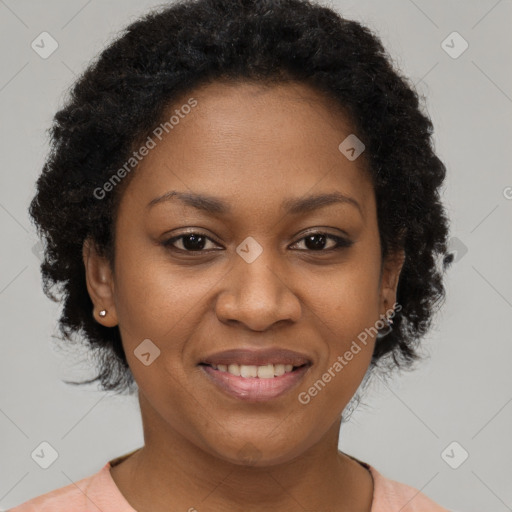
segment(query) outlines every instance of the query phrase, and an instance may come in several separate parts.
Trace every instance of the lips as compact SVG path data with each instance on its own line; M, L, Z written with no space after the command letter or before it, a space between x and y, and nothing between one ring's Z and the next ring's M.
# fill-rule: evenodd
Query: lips
M215 353L204 357L197 365L202 369L201 374L220 391L236 399L252 402L260 402L275 399L289 392L300 384L308 373L313 363L311 358L304 354L283 348L259 349L260 350L239 348Z
M237 376L225 371L218 370L209 365L200 365L202 375L221 392L228 396L237 400L241 400L246 402L263 402L275 399L287 395L302 382L309 370L310 365L304 365L280 376L269 378L249 377Z
M291 350L280 348L274 348L270 349L259 350L241 349L234 349L220 352L207 356L201 360L199 364L214 366L220 365L224 365L228 366L234 364L249 366L282 365L291 365L295 367L312 364L312 360L305 355Z

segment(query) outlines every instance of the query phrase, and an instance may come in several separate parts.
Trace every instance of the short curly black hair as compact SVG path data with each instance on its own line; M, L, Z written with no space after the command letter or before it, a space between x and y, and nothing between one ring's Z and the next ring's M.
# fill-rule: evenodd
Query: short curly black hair
M398 284L397 300L402 309L394 315L393 331L376 342L370 368L383 368L380 363L387 360L387 369L410 369L415 361L420 359L418 342L430 327L434 308L445 296L443 273L454 258L447 250L448 222L438 193L447 169L434 152L432 140L433 126L427 115L421 112L417 91L394 67L379 38L368 27L344 18L331 9L308 0L181 0L156 8L134 22L96 58L73 85L66 105L56 113L51 129L51 149L45 163L29 211L40 235L46 239L41 267L44 293L54 301L59 300L50 290L58 284L64 307L58 323L66 341L85 341L98 369L96 377L77 384L100 382L103 390L122 392L136 385L126 359L118 326L109 328L97 323L92 316L93 306L87 290L82 255L83 242L89 236L114 268L115 219L120 199L135 170L101 201L93 192L103 185L162 120L167 108L195 87L220 80L271 85L293 80L312 86L348 114L354 132L366 145L362 156L371 172L375 192L382 254L383 258L394 248L404 248L406 256ZM72 334L82 332L82 339L73 340ZM442 267L436 260L442 255Z

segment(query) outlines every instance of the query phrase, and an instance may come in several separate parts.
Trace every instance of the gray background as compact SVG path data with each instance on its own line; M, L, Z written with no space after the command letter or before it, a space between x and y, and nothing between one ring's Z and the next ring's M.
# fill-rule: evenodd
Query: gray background
M431 358L414 372L400 375L388 385L378 380L342 432L340 449L374 465L385 476L414 486L447 508L466 512L512 510L512 425L512 349L510 326L512 307L511 239L512 203L511 145L512 137L511 29L512 7L510 0L454 1L339 1L329 4L348 18L360 20L377 31L398 65L426 98L426 108L435 125L436 150L449 169L443 197L452 222L452 244L459 254L446 279L447 298L424 345ZM96 473L108 460L143 445L142 428L136 398L65 386L60 380L90 375L72 364L79 358L52 348L59 308L42 293L35 233L26 212L48 148L46 130L76 74L129 22L158 3L150 1L120 0L26 1L0 0L0 104L2 120L0 127L0 226L1 230L0 275L1 354L0 363L0 510ZM48 59L42 59L30 46L42 31L48 31L60 46ZM30 455L45 440L58 451L58 459L47 469L39 468ZM458 58L450 57L440 44L455 30L470 44ZM458 442L449 458L457 463L465 449L470 455L456 470L449 466L441 454L452 441ZM460 41L453 41L454 51L461 48Z

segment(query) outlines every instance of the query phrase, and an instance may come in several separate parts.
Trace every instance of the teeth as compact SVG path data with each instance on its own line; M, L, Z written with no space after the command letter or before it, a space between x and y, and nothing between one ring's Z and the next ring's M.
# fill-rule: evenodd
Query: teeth
M274 373L276 376L280 376L284 374L285 372L285 365L281 364L278 364L274 366Z
M293 370L293 365L289 364L285 365L281 364L275 364L277 365L270 364L262 366L250 365L242 365L234 364L226 365L220 364L218 365L210 365L215 369L246 378L272 378L275 376L280 376L290 372Z
M230 364L227 369L228 372L234 375L239 376L240 376L240 369L239 365L235 364ZM217 367L215 365L211 365L215 368Z
M251 366L241 365L239 368L240 372L240 376L245 377L257 377L258 375L258 367L256 366Z
M257 367L257 376L260 378L273 378L274 376L274 365L270 364L269 365Z

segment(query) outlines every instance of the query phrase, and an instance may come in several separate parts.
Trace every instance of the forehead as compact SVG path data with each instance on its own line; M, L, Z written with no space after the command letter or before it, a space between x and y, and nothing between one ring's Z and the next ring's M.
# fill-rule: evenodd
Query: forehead
M128 196L136 190L138 200L147 203L172 190L221 196L230 202L255 200L274 205L275 201L282 202L283 197L298 197L306 194L337 190L355 198L364 208L372 189L363 157L351 162L338 147L353 131L341 107L337 107L321 93L303 84L294 82L269 86L251 83L238 84L215 82L196 89L182 96L165 110L163 120L175 117L171 128L169 123L160 138L150 134L155 145L138 164L132 181L126 192ZM193 108L182 109L192 99L197 103Z

